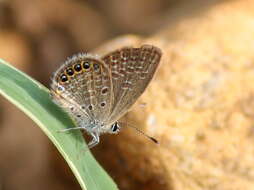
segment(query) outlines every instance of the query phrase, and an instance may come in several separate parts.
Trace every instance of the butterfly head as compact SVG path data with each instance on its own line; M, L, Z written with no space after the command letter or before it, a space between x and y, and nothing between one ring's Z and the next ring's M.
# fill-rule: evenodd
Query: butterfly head
M120 126L118 123L119 122L114 122L116 123L113 123L110 127L108 131L108 133L115 134L117 134L120 130L121 127Z

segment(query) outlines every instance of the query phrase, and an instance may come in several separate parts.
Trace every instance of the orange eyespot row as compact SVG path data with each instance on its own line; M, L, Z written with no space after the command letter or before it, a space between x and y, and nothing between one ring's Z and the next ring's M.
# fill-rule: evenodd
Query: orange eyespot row
M62 84L63 83L67 82L70 78L71 77L75 76L75 74L81 73L83 71L89 71L92 67L94 71L98 71L99 68L100 70L100 65L97 63L93 63L92 61L88 60L85 61L83 61L65 69L63 73L59 76L59 80Z

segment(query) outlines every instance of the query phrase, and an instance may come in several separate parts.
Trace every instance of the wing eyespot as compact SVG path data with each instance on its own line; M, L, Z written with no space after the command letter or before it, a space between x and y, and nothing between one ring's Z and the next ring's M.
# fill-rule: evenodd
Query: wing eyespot
M104 101L105 102L101 102L100 106L103 107L104 107L106 106L106 102Z
M74 70L79 73L80 72L82 71L82 67L80 63L74 65Z
M71 68L67 68L65 72L68 76L73 76L74 75L74 71L73 68L69 67Z
M101 93L102 95L106 95L108 91L108 87L104 87L103 89L102 87Z
M94 70L97 71L100 67L98 63L94 63L93 66Z
M94 105L89 105L88 108L91 112L92 111L94 107L92 106Z
M87 71L90 69L90 65L91 65L89 61L84 61L82 64L84 70Z
M69 79L67 75L65 74L61 74L59 79L60 79L61 82L64 83L68 81Z

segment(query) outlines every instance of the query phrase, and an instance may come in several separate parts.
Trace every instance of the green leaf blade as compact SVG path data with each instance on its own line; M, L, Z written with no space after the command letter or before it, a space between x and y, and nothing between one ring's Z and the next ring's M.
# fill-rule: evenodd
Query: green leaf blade
M117 186L97 162L93 157L89 150L82 154L87 147L80 131L73 131L69 133L59 133L56 131L74 126L74 124L67 114L54 104L50 98L48 89L25 74L11 66L4 61L0 59L0 94L1 94L25 113L38 125L54 144L60 152L72 170L82 189L87 190L116 190Z

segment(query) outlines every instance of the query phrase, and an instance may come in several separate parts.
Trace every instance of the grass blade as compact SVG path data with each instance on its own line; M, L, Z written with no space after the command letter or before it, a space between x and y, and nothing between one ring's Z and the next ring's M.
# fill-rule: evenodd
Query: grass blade
M80 131L73 131L67 134L65 133L59 133L56 131L69 127L74 126L74 124L67 114L54 104L50 98L48 89L36 81L20 71L11 66L4 61L0 59L0 94L1 94L25 113L35 122L50 139L60 152L72 170L78 181L82 189L87 190L116 190L117 188L115 184L93 157L89 150L84 154L79 154L87 147Z

